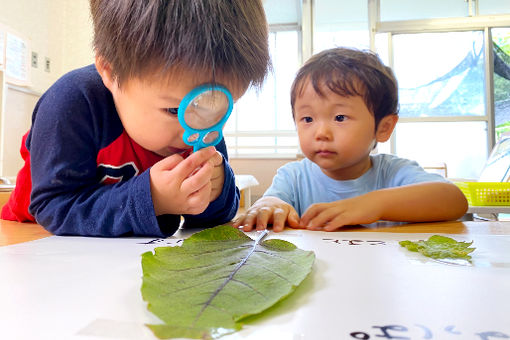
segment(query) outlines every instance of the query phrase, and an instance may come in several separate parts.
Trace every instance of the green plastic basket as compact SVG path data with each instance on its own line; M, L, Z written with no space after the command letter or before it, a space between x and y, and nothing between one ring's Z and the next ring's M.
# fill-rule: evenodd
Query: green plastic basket
M510 206L510 183L504 182L454 182L463 192L471 206Z

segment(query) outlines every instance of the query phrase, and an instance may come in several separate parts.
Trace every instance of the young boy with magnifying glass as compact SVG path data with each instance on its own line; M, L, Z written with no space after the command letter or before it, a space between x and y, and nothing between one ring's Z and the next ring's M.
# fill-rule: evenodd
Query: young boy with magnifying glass
M60 235L112 236L137 235L168 236L176 231L183 215L185 226L207 227L230 221L237 211L239 196L232 169L228 166L226 147L220 131L234 103L250 85L261 86L267 71L269 62L267 25L261 0L237 0L226 2L218 0L180 0L158 1L132 0L90 0L94 30L95 64L70 72L57 81L41 98L34 110L31 129L23 139L21 151L26 164L18 175L16 188L2 212L2 218L21 221L35 221L53 233ZM202 114L220 113L204 125L200 123L200 115L194 116L190 107ZM180 111L185 124L179 123Z

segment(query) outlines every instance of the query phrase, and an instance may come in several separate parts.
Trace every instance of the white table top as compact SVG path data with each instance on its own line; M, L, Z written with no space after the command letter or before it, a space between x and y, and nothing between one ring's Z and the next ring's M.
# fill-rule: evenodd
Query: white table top
M474 241L473 266L459 266L438 262L408 251L398 245L398 241L425 239L432 234L372 232L317 232L298 230L286 230L278 235L271 232L269 238L281 238L293 243L302 249L315 251L316 259L311 275L290 296L262 315L246 323L241 331L221 338L227 340L253 339L280 340L378 339L384 334L411 339L481 339L479 334L497 332L510 336L510 235L458 234L451 236L459 240ZM147 309L141 295L141 254L156 247L178 245L190 232L177 234L169 239L60 237L54 236L18 244L0 247L0 333L4 339L71 340L156 339L144 324L160 322Z

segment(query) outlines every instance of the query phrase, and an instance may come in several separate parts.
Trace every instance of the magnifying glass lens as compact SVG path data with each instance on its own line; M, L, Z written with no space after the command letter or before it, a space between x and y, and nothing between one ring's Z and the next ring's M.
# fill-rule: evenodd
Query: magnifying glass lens
M205 144L209 144L213 142L214 141L219 137L219 135L218 131L210 131L204 136L202 140Z
M229 105L229 101L226 95L220 91L209 90L201 93L194 98L189 104L185 111L184 118L187 125L194 129L201 130L207 129L213 126L219 122L227 112Z
M190 144L191 143L195 142L200 137L198 133L195 133L191 135L187 138L187 140Z

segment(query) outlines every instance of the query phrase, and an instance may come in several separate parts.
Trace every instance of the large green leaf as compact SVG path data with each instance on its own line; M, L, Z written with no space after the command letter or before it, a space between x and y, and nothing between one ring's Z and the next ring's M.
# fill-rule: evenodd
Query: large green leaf
M291 293L310 272L315 258L314 252L300 250L294 244L278 239L272 239L259 243L240 231L230 226L219 226L196 233L184 241L180 247L158 247L152 252L142 254L143 282L141 290L143 298L148 302L148 309L160 318L165 324L149 326L158 338L215 338L241 329L240 320L248 316L260 313Z

